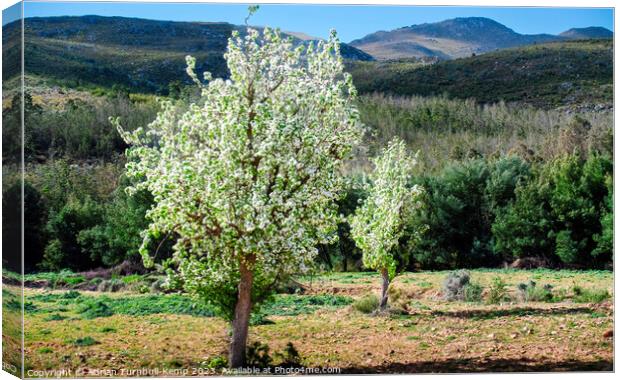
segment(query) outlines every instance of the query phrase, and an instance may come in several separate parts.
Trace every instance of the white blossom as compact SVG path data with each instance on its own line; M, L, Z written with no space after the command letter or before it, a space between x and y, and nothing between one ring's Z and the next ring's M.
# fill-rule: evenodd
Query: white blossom
M417 163L417 157L408 155L403 140L394 139L388 146L382 154L374 159L374 171L370 174L367 186L369 196L350 219L351 227L351 234L356 244L363 251L363 263L365 267L379 271L386 270L391 280L395 275L398 262L395 256L399 240L404 234L408 225L416 210L422 206L421 201L423 190L419 185L409 186L412 170Z
M187 56L187 73L201 88L201 101L182 114L171 100L163 100L161 111L146 132L140 129L130 133L117 126L125 141L132 146L128 151L127 173L141 181L128 191L145 188L153 194L156 204L147 213L150 223L141 251L146 264L152 264L150 243L170 233L177 238L174 250L175 275L179 277L187 291L197 293L228 286L238 280L239 260L247 260L255 274L266 282L309 268L316 254L316 244L332 237L337 221L334 199L341 193L342 183L339 168L361 138L362 130L354 102L356 94L350 75L344 73L337 36L333 32L328 41L321 41L314 47L294 47L291 39L283 39L278 31L265 28L263 33L250 29L244 38L236 33L230 38L225 56L230 74L228 80L212 79L208 72L204 76L208 83L201 82L195 72L195 59Z

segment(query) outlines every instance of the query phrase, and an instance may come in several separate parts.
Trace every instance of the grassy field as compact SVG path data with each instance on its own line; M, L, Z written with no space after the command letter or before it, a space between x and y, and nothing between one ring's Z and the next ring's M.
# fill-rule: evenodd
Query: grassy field
M612 370L613 342L607 335L613 327L613 308L611 300L614 273L605 271L499 270L476 270L470 272L472 281L482 285L484 298L479 302L447 302L442 297L442 282L448 272L406 273L395 280L391 290L392 306L396 311L387 316L364 314L356 309L357 300L379 290L379 277L373 273L338 273L297 279L305 288L302 294L279 294L253 318L249 341L268 343L276 365L282 360L275 353L283 350L290 341L299 352L302 365L310 367L337 367L344 373L401 373L483 371ZM186 375L209 374L215 358L226 356L228 327L222 319L214 317L211 308L179 294L142 294L126 291L109 293L87 291L36 289L30 288L25 291L25 311L26 370L69 369L73 371L90 369L90 375L105 375L92 370L108 370L120 377L122 369L152 368L163 372L177 370ZM518 299L517 284L529 281L551 285L554 297L546 302L526 302ZM488 304L487 300L498 277L505 283L505 293L498 304ZM4 291L5 310L19 289L8 285Z

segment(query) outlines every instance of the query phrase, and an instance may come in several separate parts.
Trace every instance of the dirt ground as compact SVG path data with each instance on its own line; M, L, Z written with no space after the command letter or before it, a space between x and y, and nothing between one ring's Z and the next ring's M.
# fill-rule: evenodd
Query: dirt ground
M272 353L281 351L290 341L299 352L303 366L347 373L384 373L573 371L613 371L613 300L596 303L576 303L569 298L555 303L509 301L491 305L483 303L447 302L441 299L441 282L445 272L408 273L396 279L393 286L400 289L400 302L405 305L403 313L384 316L363 314L350 305L295 315L269 315L269 323L250 327L250 341L267 342ZM53 310L63 318L51 318L53 311L25 313L26 371L30 370L30 377L49 375L45 370L66 370L68 374L100 376L128 376L145 375L138 370L146 368L156 370L149 375L171 374L176 375L208 375L212 372L196 370L206 368L212 359L227 354L228 325L220 318L164 313L139 316L121 315L84 319L67 304L58 304ZM472 271L472 277L485 286L498 275L505 279L509 289L514 289L517 283L534 279L568 291L575 284L612 291L613 272L531 271ZM375 274L361 273L297 279L312 294L343 294L356 298L378 289L379 279ZM34 295L55 293L44 289L26 289L26 302L42 309L51 305L33 300ZM19 292L17 287L8 291Z

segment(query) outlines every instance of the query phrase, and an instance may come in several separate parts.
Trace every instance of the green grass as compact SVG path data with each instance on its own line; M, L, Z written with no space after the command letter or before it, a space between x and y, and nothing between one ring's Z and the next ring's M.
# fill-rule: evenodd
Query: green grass
M176 294L119 297L74 295L78 292L67 292L63 293L48 293L29 296L29 300L46 304L38 306L29 301L31 305L39 311L50 311L54 303L65 306L71 306L73 311L80 317L86 319L92 319L117 315L143 316L155 314L189 315L203 317L210 317L215 316L215 311L211 306L196 301L190 297ZM260 312L263 316L273 315L290 316L311 313L319 309L333 309L346 306L353 302L352 298L338 295L276 295L271 302L262 305ZM59 320L67 317L58 314L53 314L45 320ZM262 324L267 323L257 317L256 324Z
M285 295L276 295L274 301L266 304L261 307L262 312L268 315L290 316L313 313L315 311L322 308L333 309L346 306L354 302L351 297L336 295L311 295L307 296Z
M606 289L594 289L584 288L580 286L576 285L573 288L574 297L573 295L573 301L579 303L598 303L602 302L611 298L611 296Z
M44 318L44 321L58 321L67 319L67 317L56 313L57 314L52 314Z

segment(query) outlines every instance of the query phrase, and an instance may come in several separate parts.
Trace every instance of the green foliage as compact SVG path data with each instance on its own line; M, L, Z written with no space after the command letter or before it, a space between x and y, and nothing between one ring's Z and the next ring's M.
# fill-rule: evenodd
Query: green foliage
M514 258L532 256L538 256L550 262L583 267L602 267L611 261L611 251L607 241L601 238L606 216L611 214L609 204L612 161L607 156L594 155L585 160L575 155L568 155L540 166L535 172L534 179L521 184L516 191L516 198L497 219L493 227L494 239L494 249L505 256Z
M592 239L597 243L596 247L592 252L592 256L597 257L613 257L613 240L614 230L613 225L614 221L613 210L613 179L611 174L606 177L607 193L604 200L604 206L600 216L601 232L594 235Z
M228 359L224 356L217 356L211 359L210 359L206 366L207 368L212 369L222 369L227 367L228 365Z
M26 124L25 157L26 162L39 162L49 159L56 159L61 157L74 160L89 159L111 159L122 153L127 147L116 131L109 123L108 118L113 115L122 116L133 128L144 127L153 120L156 114L157 104L151 99L145 102L131 101L127 95L121 95L108 98L102 98L94 101L88 97L70 99L60 108L55 109L47 108L32 104L32 96L26 94ZM7 154L14 155L13 150L9 150Z
M28 181L24 181L22 198L22 192L21 179L14 182L3 184L2 205L3 232L2 249L4 253L5 267L10 270L21 271L21 231L22 221L21 217L22 205L24 209L23 233L24 251L28 254L24 255L24 271L29 272L34 270L43 257L43 248L46 242L45 222L48 211L41 193Z
M101 343L97 341L93 338L89 336L85 336L87 337L79 338L78 338L71 343L76 346L89 346Z
M464 301L469 302L482 302L482 295L484 288L479 283L470 282L464 287L463 292L463 297Z
M531 280L527 283L521 283L517 285L517 293L519 298L524 302L555 302L559 301L559 297L556 297L553 291L553 286L549 284L545 284L545 285L541 287L537 287L534 281Z
M487 303L492 304L497 304L508 300L508 294L507 285L501 277L498 276L493 278L491 286L489 288L489 292L487 298Z
M367 191L357 178L351 178L348 182L342 198L337 201L338 209L338 213L345 218L338 223L337 230L338 237L337 242L329 244L323 244L318 246L318 258L319 264L325 265L330 270L338 270L346 273L350 269L359 269L359 267L355 267L355 263L359 261L362 257L362 252L356 245L351 235L351 229L348 220L353 214L358 206L367 196ZM340 260L340 265L333 262L334 258Z
M573 291L573 301L579 303L600 303L611 298L611 296L606 289L592 289L584 288L575 284L572 289Z
M371 313L377 310L379 306L379 298L373 294L369 294L357 300L353 304L353 308L358 311L367 314Z
M67 319L67 317L59 314L57 313L53 314L51 314L43 319L45 320L43 321L58 321Z
M145 215L148 209L152 206L153 200L151 195L145 191L140 191L129 196L123 189L124 184L122 183L114 192L113 198L110 202L105 204L101 222L91 228L78 232L78 242L84 251L89 252L92 259L100 260L106 266L116 265L127 259L136 260L139 256L138 250L142 242L142 238L140 234L148 225ZM169 251L169 246L164 248ZM162 257L167 256L162 253Z
M209 317L214 315L213 309L202 303L185 296L177 295L150 295L145 296L126 298L111 298L106 301L115 314L120 314L136 316L140 316L161 313L175 314L177 315L182 314Z
M317 310L323 308L333 309L343 307L354 302L349 296L335 295L276 295L271 302L267 302L261 305L261 311L267 315L276 315L291 316L312 313Z
M46 247L41 268L49 270L58 270L66 268L73 270L88 269L101 264L99 258L93 258L79 243L79 233L84 230L94 227L102 222L102 208L100 204L88 197L83 201L71 197L61 209L56 212L52 212L46 227L48 234L53 237Z
M429 228L423 233L417 248L413 252L414 260L426 268L470 268L493 265L499 263L500 259L492 248L492 225L497 215L501 215L505 207L514 197L514 190L518 183L527 179L529 174L529 165L517 157L506 157L495 161L476 159L455 163L447 167L436 176L425 176L417 179L427 191L424 201L422 220Z
M78 313L83 317L87 319L91 319L110 316L114 314L114 312L106 302L100 299L92 299L88 298L81 301L77 310Z
M58 272L42 272L30 274L26 274L24 277L24 281L36 281L47 282L46 286L53 288L79 284L85 282L85 278L83 275L74 273L68 270L62 270ZM68 292L72 294L74 293Z

